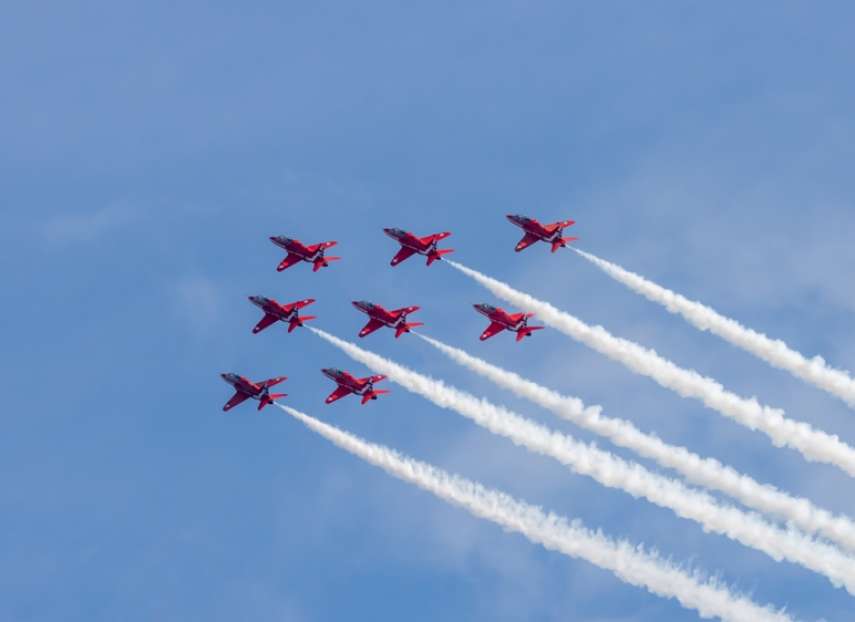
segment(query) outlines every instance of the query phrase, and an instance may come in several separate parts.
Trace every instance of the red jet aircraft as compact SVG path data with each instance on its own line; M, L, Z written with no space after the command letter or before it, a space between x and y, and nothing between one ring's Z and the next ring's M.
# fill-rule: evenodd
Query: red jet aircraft
M277 377L255 383L240 375L233 373L222 373L221 376L227 383L233 386L236 391L224 406L222 410L227 411L246 400L251 398L259 401L258 411L262 410L266 405L274 403L274 400L285 396L288 394L280 393L269 393L270 388L286 380L285 376Z
M316 319L316 316L298 316L298 310L315 302L315 299L306 299L282 305L275 300L260 296L250 296L249 300L264 311L265 315L252 330L253 334L257 334L277 321L281 321L289 324L288 331L290 333L297 327L302 326L305 321Z
M543 326L527 326L528 318L534 316L534 313L520 313L510 314L502 309L486 304L475 304L474 307L477 311L490 319L491 323L480 336L480 340L485 340L506 329L517 333L516 341L521 341L524 337L531 336L533 331L543 329Z
M427 257L426 265L430 266L434 261L439 260L442 256L453 252L453 249L437 249L437 242L450 236L451 232L445 232L434 234L420 238L408 232L395 228L384 228L384 232L400 244L401 248L391 261L390 265L394 267L404 260L417 253Z
M537 241L543 241L551 244L551 249L553 253L559 248L566 247L566 243L579 239L575 237L562 237L563 230L576 222L572 220L566 220L544 225L535 219L519 215L510 214L506 216L510 222L524 230L525 234L515 247L515 251L519 252L525 249Z
M342 398L352 393L358 395L362 396L361 405L365 404L370 400L376 400L379 395L391 392L387 390L374 390L374 383L386 379L385 375L377 375L359 379L346 372L333 368L326 368L321 370L323 374L336 382L338 386L326 399L324 403L329 404Z
M420 309L418 306L411 306L389 311L379 305L364 301L353 301L353 305L371 318L358 334L359 337L364 337L384 326L395 329L395 338L400 337L403 333L410 332L411 328L424 325L420 322L407 323L407 315Z
M301 261L305 261L313 264L313 272L317 272L320 268L328 266L329 262L342 259L339 257L325 256L325 250L336 245L337 241L329 241L307 246L303 245L300 241L282 236L273 236L269 238L273 243L289 253L277 267L277 271L282 271Z

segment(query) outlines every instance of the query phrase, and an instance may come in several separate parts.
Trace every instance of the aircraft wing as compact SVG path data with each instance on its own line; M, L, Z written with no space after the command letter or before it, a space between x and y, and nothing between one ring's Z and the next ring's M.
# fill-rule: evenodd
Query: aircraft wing
M505 329L505 326L499 322L493 321L485 330L480 336L480 340L485 340L492 337L500 332Z
M559 221L546 226L547 230L551 233L558 229L563 229L573 225L576 221L570 219L563 221Z
M324 403L329 404L338 400L352 393L353 391L346 387L342 386L338 386L326 399Z
M434 242L437 242L450 236L452 232L441 232L420 238L420 241L426 246Z
M403 314L407 314L412 313L419 309L416 305L407 307L396 309L389 312L392 316L396 318Z
M530 233L526 233L523 237L517 244L514 251L520 252L539 240L537 236Z
M318 251L319 250L324 250L331 247L337 245L337 241L327 241L323 242L309 246L307 249L310 254Z
M283 306L286 312L290 312L294 309L300 309L311 304L315 302L315 299L310 298L290 303Z
M285 376L279 376L260 382L259 385L262 389L266 387L269 388L277 385L286 380L288 378Z
M223 410L227 411L248 399L250 396L244 393L240 392L236 392L230 400L224 405Z
M408 258L413 255L416 251L408 247L401 246L401 248L391 261L391 265L394 266Z
M374 332L383 326L384 324L378 320L372 318L361 330L358 335L360 337L364 337Z
M251 331L255 334L260 332L274 323L278 320L277 316L270 314L265 314L264 316Z
M360 379L360 383L364 384L369 382L372 383L378 382L385 379L388 376L382 375L375 375Z
M292 266L300 261L301 257L298 255L293 253L289 253L280 263L277 267L277 271L282 271Z
M514 325L521 320L528 317L528 314L524 313L515 313L513 314L507 314L509 322L508 323Z

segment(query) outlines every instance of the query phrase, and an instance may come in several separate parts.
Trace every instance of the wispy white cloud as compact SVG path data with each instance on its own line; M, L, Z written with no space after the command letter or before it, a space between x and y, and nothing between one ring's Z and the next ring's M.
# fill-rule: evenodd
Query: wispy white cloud
M138 210L124 203L117 203L92 211L79 211L59 214L49 219L43 223L42 234L45 240L51 243L80 243L92 241L106 234L123 228L134 222L138 217Z
M173 286L174 306L176 314L192 326L195 331L201 334L205 333L215 326L221 316L221 291L211 278L196 275L182 278Z

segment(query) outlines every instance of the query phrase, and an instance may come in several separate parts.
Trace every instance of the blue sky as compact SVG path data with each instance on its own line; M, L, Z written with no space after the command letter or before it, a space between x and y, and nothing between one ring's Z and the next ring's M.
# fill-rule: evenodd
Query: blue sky
M549 329L518 346L511 338L477 342L484 323L470 304L497 300L446 266L387 265L396 248L380 229L394 225L422 234L449 229L455 258L605 327L854 443L853 413L842 404L665 313L627 291L572 253L512 252L519 234L502 215L519 211L547 221L571 217L582 246L845 369L855 369L852 233L855 229L852 7L847 3L760 2L747 6L668 3L440 3L404 8L398 3L258 3L239 9L220 3L79 3L11 4L0 10L0 171L4 289L4 432L0 439L0 618L11 620L286 620L467 619L637 622L696 619L695 614L621 583L608 573L541 549L360 463L275 411L219 411L230 392L216 374L233 370L254 378L285 374L288 404L364 436L693 564L805 619L847 620L851 598L796 565L775 562L658 508L578 477L400 389L362 409L354 400L323 406L332 384L317 371L331 365L366 373L308 331L249 333L259 316L245 296L259 293L285 301L315 296L319 327L353 338L364 322L349 302L360 297L390 306L418 305L427 332L659 434L839 512L855 515L852 481L667 391ZM458 369L419 341L382 332L365 339L366 347L587 440L590 436ZM342 262L315 275L303 266L276 274L281 254L266 237L282 233L308 241L339 239Z

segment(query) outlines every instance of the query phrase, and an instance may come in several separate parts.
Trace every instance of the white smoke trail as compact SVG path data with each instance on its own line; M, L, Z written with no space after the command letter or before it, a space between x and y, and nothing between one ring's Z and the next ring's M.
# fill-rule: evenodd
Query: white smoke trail
M641 432L630 421L602 416L600 406L585 406L579 398L565 396L451 346L420 333L414 333L456 362L521 397L527 399L588 430L607 438L617 445L634 451L641 456L654 460L660 465L677 471L692 483L723 492L754 509L780 517L806 532L820 534L851 550L855 550L855 523L846 516L837 516L811 503L808 499L795 497L770 485L763 484L712 458L703 458L684 447L671 445L654 436Z
M608 275L649 300L665 307L669 312L680 315L691 324L703 331L708 331L776 367L784 370L843 400L850 406L855 407L855 380L845 371L829 367L821 356L808 359L800 353L791 349L784 341L772 339L763 334L743 326L734 320L723 316L711 308L665 288L619 266L576 248L572 249L580 255L601 269Z
M675 599L685 608L697 611L703 619L715 617L730 622L792 622L792 618L784 612L761 606L744 596L736 595L725 585L717 581L703 578L696 572L690 574L658 556L626 541L614 541L600 532L587 529L578 520L569 522L564 518L517 500L506 494L408 457L386 447L368 442L289 407L277 403L280 408L332 443L393 476L432 493L444 501L462 507L477 517L489 520L508 530L519 533L533 542L573 558L580 558L612 572L621 580L631 585L644 588L656 596Z
M787 446L797 450L808 460L833 464L851 476L855 476L855 450L836 436L815 429L805 423L787 419L782 410L760 404L755 398L747 399L728 391L718 382L695 371L682 368L657 354L654 350L645 348L633 342L613 336L601 326L591 327L573 316L499 281L453 261L445 262L480 283L498 297L526 311L534 311L543 322L642 375L648 376L662 386L674 391L683 397L691 397L699 400L710 408L753 430L761 431L769 437L775 446Z
M413 371L314 327L308 327L313 332L377 373L384 374L405 388L426 398L438 406L453 410L485 428L535 452L554 458L575 472L591 477L604 486L620 489L636 497L642 497L655 504L672 510L680 517L698 522L705 530L718 533L765 553L777 561L786 559L825 576L837 587L844 586L850 594L855 595L855 561L834 547L817 541L794 529L783 530L765 521L761 516L719 503L708 494L685 486L679 481L650 472L638 463L629 463L614 455L550 429L493 404Z

